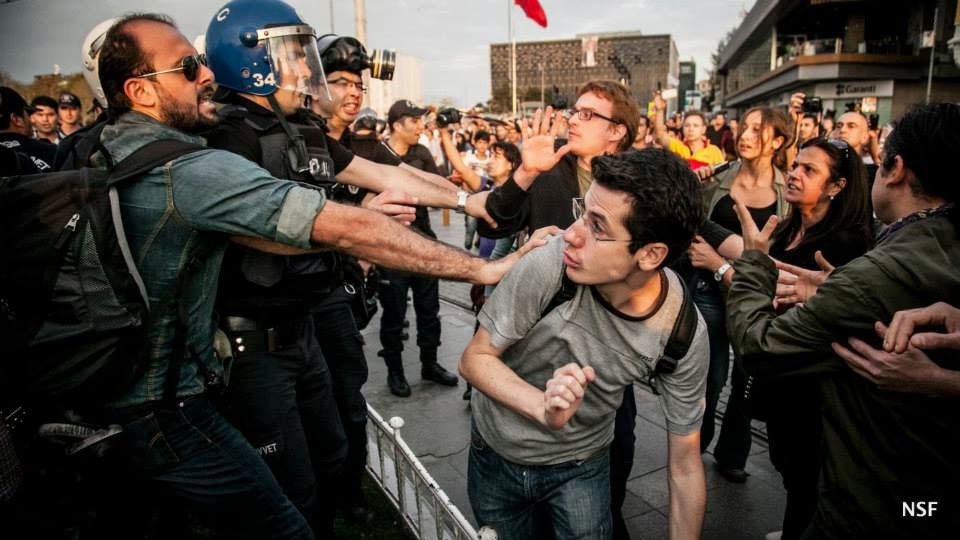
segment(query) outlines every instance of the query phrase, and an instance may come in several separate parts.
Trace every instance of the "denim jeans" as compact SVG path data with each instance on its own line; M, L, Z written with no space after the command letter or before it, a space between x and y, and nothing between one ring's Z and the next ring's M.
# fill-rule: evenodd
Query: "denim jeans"
M313 539L313 535L307 522L286 496L266 464L238 430L228 423L204 394L184 399L176 404L152 403L114 411L109 417L124 425L124 431L119 437L119 454L130 468L166 488L193 510L213 519L229 532L229 538Z
M468 493L472 508L479 525L494 528L500 540L524 540L541 538L610 540L612 532L610 505L610 452L605 449L587 460L566 462L552 465L530 466L513 463L503 458L487 445L477 430L473 426L468 469ZM537 519L538 512L549 517L553 532L540 528L547 524Z
M392 371L403 371L401 355L403 348L403 322L406 316L408 291L412 289L417 331L417 344L420 349L420 356L423 363L436 362L436 353L440 344L441 326L439 318L439 287L437 278L420 276L383 269L381 278L387 283L381 288L379 296L383 310L381 321L380 339L388 369Z
M469 251L473 248L474 243L478 230L478 222L477 218L468 215L464 215L465 232L464 245L465 249Z
M705 451L712 441L715 431L715 421L716 407L730 370L730 346L726 328L726 315L725 298L714 284L699 280L692 296L707 325L710 349L710 359L707 379L706 404L701 431L701 452ZM745 381L742 373L734 368L730 400L725 411L720 438L713 452L719 465L726 468L744 468L751 444L750 419L744 409L742 401Z

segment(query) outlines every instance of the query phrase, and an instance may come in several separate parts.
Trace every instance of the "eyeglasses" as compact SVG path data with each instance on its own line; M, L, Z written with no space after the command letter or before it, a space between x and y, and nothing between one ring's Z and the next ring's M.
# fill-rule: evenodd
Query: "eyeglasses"
M596 242L629 242L633 239L601 238L600 235L604 233L600 228L596 220L588 219L585 210L584 198L572 198L572 211L575 222L582 218L586 220L587 226L591 236Z
M578 116L579 120L586 122L591 120L594 116L615 124L619 124L622 123L589 109L582 109L572 108L565 111L566 118L569 119L576 115Z
M208 63L206 54L199 54L186 56L181 59L179 67L154 72L135 76L137 78L145 78L167 73L181 71L188 82L195 82L199 73L200 66L207 66Z
M331 80L326 81L328 85L334 85L339 86L341 90L346 91L352 88L356 88L360 93L366 93L367 89L364 85L362 81L354 81L344 78L340 78L330 81Z

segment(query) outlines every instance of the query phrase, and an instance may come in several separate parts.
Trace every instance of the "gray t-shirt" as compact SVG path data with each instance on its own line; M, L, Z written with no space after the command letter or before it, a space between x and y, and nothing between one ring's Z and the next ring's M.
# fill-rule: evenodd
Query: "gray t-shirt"
M472 397L473 417L480 434L495 451L510 461L522 464L543 465L586 459L607 447L613 439L615 414L622 401L624 387L636 381L646 381L663 352L682 304L682 286L677 275L666 268L660 275L665 285L657 309L645 318L631 317L615 310L590 286L580 286L571 300L557 307L541 319L542 312L561 286L563 269L562 254L565 242L557 236L549 244L526 255L499 284L479 315L480 324L490 333L492 346L504 349L502 360L525 381L542 390L557 368L574 361L583 366L594 366L597 378L588 388L580 408L563 429L555 430L539 424L477 392ZM705 404L705 385L709 356L709 347L705 323L699 313L697 329L687 355L679 360L675 373L658 376L659 397L669 432L677 434L688 434L699 429Z

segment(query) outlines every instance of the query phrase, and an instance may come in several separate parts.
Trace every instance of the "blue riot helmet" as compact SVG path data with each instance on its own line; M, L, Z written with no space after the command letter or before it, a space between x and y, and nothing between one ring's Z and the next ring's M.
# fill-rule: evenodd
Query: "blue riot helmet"
M337 71L348 71L359 75L365 69L370 69L370 76L375 79L392 80L395 68L396 58L396 52L388 49L374 50L369 54L361 42L353 37L328 34L318 38L318 48L324 69L328 74Z
M293 7L279 0L235 0L228 3L216 12L206 31L206 50L209 64L220 86L251 95L272 96L279 90L291 91L298 99L302 98L301 106L306 106L311 99L322 97L329 99L324 72L316 44L316 35L312 27L306 24Z

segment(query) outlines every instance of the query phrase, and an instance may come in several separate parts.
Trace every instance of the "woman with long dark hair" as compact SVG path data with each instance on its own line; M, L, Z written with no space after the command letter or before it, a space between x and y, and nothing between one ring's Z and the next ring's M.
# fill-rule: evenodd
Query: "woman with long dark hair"
M869 211L866 169L857 153L845 141L814 139L803 145L787 178L784 197L791 207L788 217L778 224L771 238L770 256L781 262L808 269L818 269L817 254L838 267L862 255L873 246L872 219ZM792 377L757 381L753 384L763 389L770 457L776 469L781 473L787 493L787 505L783 523L782 539L798 539L812 519L817 500L822 429L817 380ZM778 306L789 310L793 306ZM738 309L731 305L728 310Z

